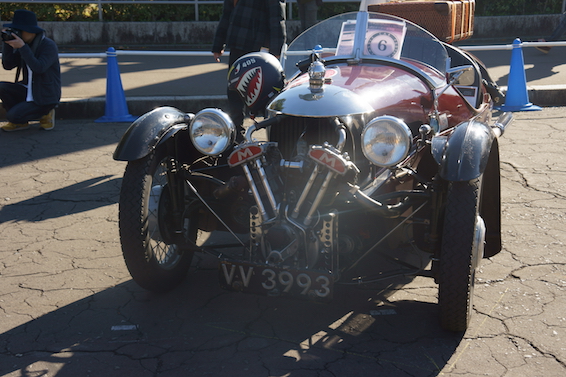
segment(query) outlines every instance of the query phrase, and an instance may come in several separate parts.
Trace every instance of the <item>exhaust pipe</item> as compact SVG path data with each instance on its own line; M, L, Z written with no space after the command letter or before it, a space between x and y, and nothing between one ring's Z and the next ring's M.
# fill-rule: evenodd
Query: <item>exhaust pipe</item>
M513 113L511 112L503 112L505 113L501 114L497 120L492 128L497 138L498 138L503 135L503 134L505 130L513 121Z

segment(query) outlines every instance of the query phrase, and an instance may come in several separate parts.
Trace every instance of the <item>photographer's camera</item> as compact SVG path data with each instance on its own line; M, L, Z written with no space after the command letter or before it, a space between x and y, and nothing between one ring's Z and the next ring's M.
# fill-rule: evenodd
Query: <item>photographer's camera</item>
M16 35L19 36L19 34L17 30L11 29L1 30L1 35L2 41L7 41L14 40Z

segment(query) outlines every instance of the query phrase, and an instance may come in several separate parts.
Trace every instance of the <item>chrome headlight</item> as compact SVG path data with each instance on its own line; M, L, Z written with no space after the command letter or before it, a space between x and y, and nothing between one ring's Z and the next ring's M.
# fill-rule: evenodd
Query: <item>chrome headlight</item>
M235 125L227 114L217 109L204 109L196 114L189 127L190 137L193 144L201 153L212 156L220 154L226 150L233 142L235 134Z
M397 165L405 159L410 151L411 147L412 135L408 126L400 119L390 116L381 116L373 119L366 125L362 133L362 150L367 159L377 166L385 167L389 167Z

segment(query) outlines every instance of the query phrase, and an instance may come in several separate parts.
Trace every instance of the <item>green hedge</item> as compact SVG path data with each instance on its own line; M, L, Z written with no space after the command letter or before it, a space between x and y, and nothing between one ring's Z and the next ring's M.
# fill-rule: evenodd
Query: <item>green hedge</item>
M560 13L562 6L562 0L481 0L476 0L476 15L481 16L521 15L544 14L549 14Z
M109 4L103 5L103 20L108 21L195 21L194 6L190 5L152 4L135 4L133 0L132 5L124 4ZM34 4L13 2L15 3L2 3L0 14L1 20L10 20L14 10L24 8L34 11L40 21L98 21L99 17L97 4ZM476 0L476 16L520 15L535 14L552 14L561 12L562 0ZM329 1L324 3L319 10L319 19L324 19L336 14L357 10L360 2L344 3L333 3ZM219 19L222 9L222 5L199 5L199 19L203 21L215 21ZM297 17L296 5L292 5L295 7L293 14Z

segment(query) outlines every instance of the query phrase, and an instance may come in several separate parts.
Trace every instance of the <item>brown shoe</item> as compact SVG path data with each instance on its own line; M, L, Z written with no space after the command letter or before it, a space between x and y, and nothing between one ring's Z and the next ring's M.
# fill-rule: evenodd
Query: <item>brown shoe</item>
M51 130L54 128L55 118L55 111L53 108L48 114L41 117L39 121L40 121L40 125L43 130Z
M546 54L548 54L551 49L551 47L547 46L535 46L536 49ZM538 42L546 42L546 40L544 39L539 39Z
M8 122L7 124L1 127L3 131L9 132L23 130L28 129L29 127L28 123L19 124Z

